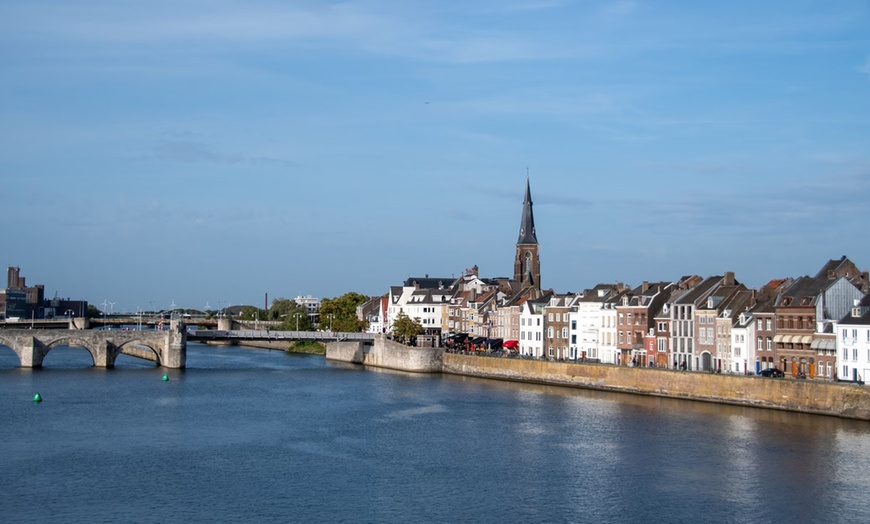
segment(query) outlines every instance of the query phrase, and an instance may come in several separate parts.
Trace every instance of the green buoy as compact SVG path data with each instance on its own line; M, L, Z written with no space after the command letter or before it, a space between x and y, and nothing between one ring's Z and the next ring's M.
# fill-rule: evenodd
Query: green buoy
M168 381L169 379L168 375L164 374L162 378L163 381Z
M42 401L42 398L40 394L38 393L36 393L33 399L33 402L38 403Z

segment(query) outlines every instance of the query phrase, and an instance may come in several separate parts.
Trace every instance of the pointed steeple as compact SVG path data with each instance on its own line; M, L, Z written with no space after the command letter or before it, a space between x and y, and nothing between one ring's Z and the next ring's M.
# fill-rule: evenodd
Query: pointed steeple
M530 190L529 178L527 175L527 181L523 206L519 236L517 244L538 244L536 236L532 206L533 204L531 199Z
M541 277L538 242L536 236L529 179L528 174L519 236L516 246L516 254L514 264L514 280L519 283L522 288L540 290Z

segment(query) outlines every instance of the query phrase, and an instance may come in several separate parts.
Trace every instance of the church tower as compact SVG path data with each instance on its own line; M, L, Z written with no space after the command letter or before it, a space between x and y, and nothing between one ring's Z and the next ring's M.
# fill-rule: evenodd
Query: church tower
M537 290L541 290L540 277L539 247L536 236L530 191L529 180L527 176L527 181L522 213L519 237L516 246L516 254L514 268L514 280L520 283L521 288L533 288Z

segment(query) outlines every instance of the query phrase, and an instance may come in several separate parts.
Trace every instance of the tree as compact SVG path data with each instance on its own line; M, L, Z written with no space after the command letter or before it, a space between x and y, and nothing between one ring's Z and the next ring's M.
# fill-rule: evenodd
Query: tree
M299 304L294 300L281 298L273 300L268 313L269 317L269 320L282 320L295 309L299 308Z
M311 331L315 329L312 321L305 308L294 301L290 301L293 303L293 307L282 314L280 319L282 323L278 329L284 331Z
M99 318L102 314L101 310L100 310L95 306L91 304L88 304L87 309L85 314L87 318Z
M253 306L245 306L242 310L239 315L239 320L267 320L267 313L263 310L260 309Z
M342 296L332 299L325 298L321 301L319 313L320 319L320 329L331 329L338 332L356 332L365 331L368 326L367 320L357 318L357 308L368 300L368 296L353 292L349 292Z
M394 337L395 337L403 342L407 342L423 332L424 330L418 319L412 319L405 314L404 311L400 311L393 323L392 330Z

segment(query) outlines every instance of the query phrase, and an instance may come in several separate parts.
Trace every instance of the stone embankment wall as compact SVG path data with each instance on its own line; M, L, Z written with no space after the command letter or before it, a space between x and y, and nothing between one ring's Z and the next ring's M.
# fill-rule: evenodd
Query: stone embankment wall
M697 373L651 368L634 368L587 364L470 356L445 353L442 359L444 373L495 379L528 382L714 402L837 416L870 421L870 390L851 384L840 384L811 381Z
M326 359L411 372L426 373L440 373L442 369L442 362L443 348L421 348L407 346L390 340L381 334L376 337L374 344L370 345L355 341L333 342L327 344L326 353Z

